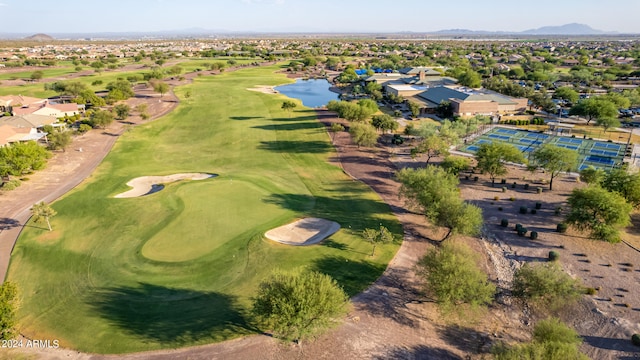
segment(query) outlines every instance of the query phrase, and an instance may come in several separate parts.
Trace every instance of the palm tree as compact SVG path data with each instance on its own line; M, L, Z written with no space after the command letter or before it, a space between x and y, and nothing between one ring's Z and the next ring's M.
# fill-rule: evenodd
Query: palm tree
M48 226L49 231L52 231L52 228L49 219L57 214L56 211L43 201L34 205L31 209L32 216L35 222L40 222L43 220L45 220Z

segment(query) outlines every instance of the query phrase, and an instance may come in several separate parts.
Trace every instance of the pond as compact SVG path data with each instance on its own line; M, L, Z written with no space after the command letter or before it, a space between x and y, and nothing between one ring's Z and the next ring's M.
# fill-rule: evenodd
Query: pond
M305 107L306 106L312 108L325 106L330 100L338 100L338 94L331 91L329 89L332 85L325 79L311 79L307 80L301 79L297 79L295 83L275 87L275 90L291 98L300 99Z

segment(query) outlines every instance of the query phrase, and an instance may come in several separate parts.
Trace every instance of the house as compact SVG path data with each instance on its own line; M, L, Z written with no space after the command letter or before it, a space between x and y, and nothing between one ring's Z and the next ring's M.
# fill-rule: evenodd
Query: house
M65 125L63 124L56 124L58 120L54 117L41 115L27 114L28 115L12 116L6 116L0 118L0 125L7 125L11 126L15 128L27 128L40 129L47 125L50 125L54 127L60 127Z
M45 137L47 134L42 132L38 132L36 128L17 128L10 125L2 124L4 125L0 125L0 147L6 146L12 143L18 142L37 141Z
M526 110L528 100L525 98L514 98L484 89L470 89L465 87L453 86L436 86L428 89L416 95L424 106L421 111L428 113L433 113L439 104L443 102L450 102L454 115L459 116L492 115L522 111Z
M38 115L51 116L57 118L62 118L66 116L72 116L80 113L84 105L80 106L75 103L57 104L59 103L49 103L48 101L43 104L38 104L34 106L25 106L18 108L13 108L13 115L16 116L31 114Z
M5 96L0 96L0 111L13 113L13 109L23 107L38 106L47 102L47 100L38 98L28 97L20 95L9 95Z

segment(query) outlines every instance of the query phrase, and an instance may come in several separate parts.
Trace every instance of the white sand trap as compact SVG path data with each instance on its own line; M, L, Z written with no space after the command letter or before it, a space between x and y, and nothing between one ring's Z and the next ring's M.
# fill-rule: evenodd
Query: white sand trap
M273 86L257 85L255 87L251 88L247 88L247 90L252 91L254 91L269 94L276 94L280 93L276 90L275 90Z
M174 174L165 176L147 176L135 178L126 183L133 189L116 195L115 198L127 198L138 197L154 193L164 188L163 184L169 183L182 180L202 180L214 177L217 175L204 173L182 173L178 174Z
M316 244L335 233L340 229L340 225L335 222L319 218L304 218L265 232L265 235L268 239L285 244L297 246Z

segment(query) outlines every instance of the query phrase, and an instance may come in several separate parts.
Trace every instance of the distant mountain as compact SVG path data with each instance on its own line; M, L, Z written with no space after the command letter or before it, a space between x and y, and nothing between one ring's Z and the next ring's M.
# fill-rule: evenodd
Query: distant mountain
M615 33L594 29L587 25L584 24L574 23L557 26L546 26L535 29L532 29L520 32L520 34L535 35L592 35L613 34Z
M54 37L51 36L46 34L39 33L34 35L26 37L25 40L44 41L49 41L54 40Z
M572 23L559 26L546 26L535 29L532 29L519 32L505 31L489 31L479 30L457 29L449 29L432 32L432 34L449 35L613 35L618 33L616 32L607 32L600 30L594 29L584 24Z

